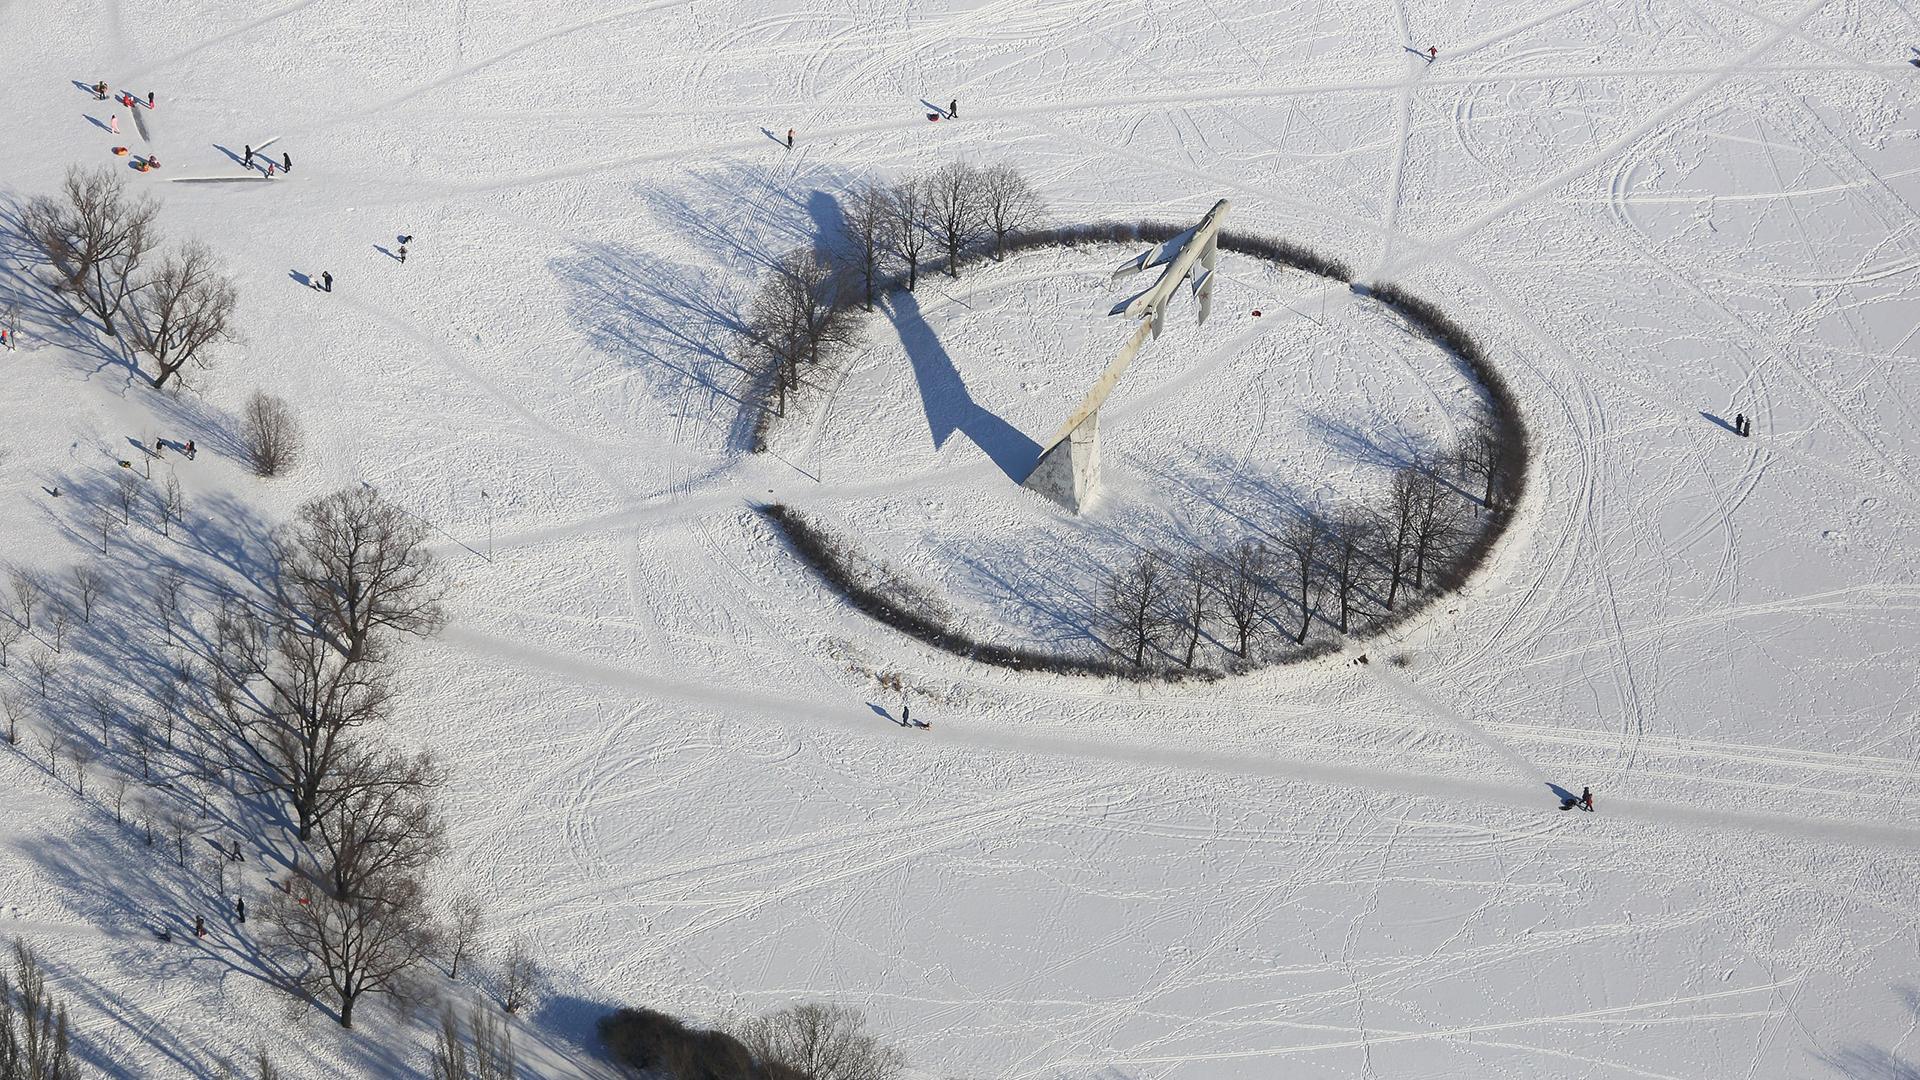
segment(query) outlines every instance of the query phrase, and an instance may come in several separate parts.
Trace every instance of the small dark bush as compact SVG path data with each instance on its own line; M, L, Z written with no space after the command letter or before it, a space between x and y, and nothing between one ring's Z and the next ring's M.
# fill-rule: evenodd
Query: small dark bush
M777 1062L756 1065L749 1050L735 1037L724 1032L689 1027L677 1018L651 1009L627 1007L603 1017L597 1025L600 1038L615 1061L638 1070L657 1073L664 1080L808 1080L804 1076Z
M654 1068L665 1064L667 1050L685 1040L688 1032L684 1024L674 1017L645 1008L622 1008L600 1019L597 1026L601 1040L615 1060L641 1070Z

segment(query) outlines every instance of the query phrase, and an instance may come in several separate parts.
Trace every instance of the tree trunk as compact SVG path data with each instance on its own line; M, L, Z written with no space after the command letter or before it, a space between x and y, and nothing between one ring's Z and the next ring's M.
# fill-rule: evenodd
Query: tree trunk
M341 991L341 1002L339 1022L343 1028L351 1029L353 1011L357 995L349 991Z

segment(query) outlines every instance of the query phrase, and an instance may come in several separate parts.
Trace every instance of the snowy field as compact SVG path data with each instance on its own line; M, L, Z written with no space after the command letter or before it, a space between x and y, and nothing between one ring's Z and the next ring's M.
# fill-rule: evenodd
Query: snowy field
M855 1004L915 1062L911 1076L1083 1080L1369 1077L1911 1077L1920 1071L1920 656L1920 65L1914 0L1443 0L794 6L732 3L20 0L0 6L6 200L39 194L130 140L165 163L129 182L162 198L168 234L207 240L239 278L242 331L198 396L157 396L89 335L32 302L20 237L4 236L0 303L21 296L21 349L0 356L0 560L52 571L87 557L79 500L106 487L133 439L195 438L193 543L130 532L127 575L165 561L209 571L311 496L366 481L431 521L457 583L448 630L408 649L400 739L456 764L443 892L486 898L497 944L526 933L550 965L554 990L520 1025L535 1076L599 1075L590 1027L607 1007L639 1003L710 1023L815 997ZM948 566L972 497L995 537L1013 535L1019 498L976 441L937 433L905 340L883 316L809 456L736 454L725 334L769 256L812 241L849 184L960 160L1022 166L1061 220L1192 217L1230 196L1235 228L1305 242L1443 305L1509 374L1535 437L1535 473L1517 523L1480 579L1390 644L1407 668L1327 659L1198 688L1151 689L981 670L879 629L796 569L747 508L770 497L845 523L890 516L875 541L911 560L915 513ZM291 1076L403 1076L425 1068L425 1028L375 1007L351 1034L262 981L250 939L220 919L206 942L155 943L144 921L194 898L90 801L12 753L0 754L0 930L42 947L93 1070L124 1077L211 1076L267 1036ZM1243 461L1262 431L1245 411L1261 380L1182 371L1208 340L1315 362L1266 392L1276 467L1303 468L1308 407L1361 421L1415 415L1413 352L1381 327L1308 334L1357 310L1297 275L1275 286L1229 255L1209 327L1178 306L1109 414L1139 432L1117 474L1141 516L1180 508L1147 454L1158 443ZM1044 438L1103 358L1034 364L1031 313L996 322L957 309L977 296L1012 304L1027 256L915 298L958 357L1005 358L973 400L1033 439ZM234 459L231 415L256 385L293 400L315 446L290 479L259 482ZM1060 296L1092 306L1061 341L1120 338L1093 266ZM295 169L272 183L172 183L240 175L239 150L271 139ZM850 460L866 414L909 443L894 473ZM931 731L903 731L872 672L902 672ZM158 94L141 136L83 85ZM1561 813L1549 784L1594 787L1599 813ZM1751 415L1748 441L1716 421ZM414 235L405 266L381 250ZM926 119L957 95L961 120Z

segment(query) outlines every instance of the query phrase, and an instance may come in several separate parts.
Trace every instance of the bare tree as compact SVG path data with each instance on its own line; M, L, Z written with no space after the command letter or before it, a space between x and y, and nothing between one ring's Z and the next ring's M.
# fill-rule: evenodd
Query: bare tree
M425 635L437 632L446 619L440 602L445 589L437 561L426 549L426 525L364 484L304 503L281 545L284 578L299 609L353 661L367 655L374 632L385 630Z
M109 508L101 507L97 523L102 539L102 555L108 554L111 536L115 530L120 527L120 523L111 513Z
M0 719L4 720L5 728L4 732L7 743L11 745L17 745L19 721L28 715L28 706L11 687L0 689Z
M1374 522L1370 514L1354 508L1342 508L1331 515L1327 523L1327 557L1328 583L1338 607L1337 626L1342 634L1348 633L1356 593L1372 584L1373 574L1366 553L1370 544Z
M1044 205L1023 174L1007 163L986 167L978 176L986 223L994 238L994 258L1004 259L1007 238L1012 234L1037 224L1044 216Z
M502 962L499 983L501 1006L509 1014L517 1013L519 1009L530 1003L540 990L542 975L529 941L523 936L516 935L511 941Z
M64 604L50 606L50 613L46 620L51 634L53 650L62 651L65 637L71 628L72 617L68 609Z
M160 504L163 536L170 536L170 525L181 518L186 508L186 499L177 474L169 470Z
M122 526L130 525L132 510L139 503L142 480L130 471L124 471L116 477L115 495L116 500L122 511L121 520Z
M1492 508L1495 504L1496 486L1506 467L1506 462L1501 439L1491 416L1482 413L1475 416L1461 440L1458 452L1458 457L1464 473L1480 490L1481 506Z
M11 981L0 973L0 1007L9 1010L0 1014L0 1038L10 1060L0 1059L8 1070L2 1074L9 1080L78 1080L80 1070L72 1059L67 1009L50 994L37 952L17 937L12 944L14 977Z
M82 620L90 624L95 604L106 587L106 579L97 566L89 562L74 565L71 572L75 595L80 604Z
M1254 639L1269 625L1267 579L1271 572L1271 558L1266 546L1257 540L1249 539L1236 544L1229 552L1221 568L1220 592L1222 613L1236 634L1238 656L1245 658Z
M442 856L446 850L445 825L435 801L436 791L446 780L446 770L427 753L411 757L389 750L351 754L348 765L331 783L343 793L318 820L318 834L331 871L330 885L336 897L351 898L362 895L369 883L398 874L414 874Z
M865 1017L860 1011L844 1005L809 1002L745 1022L737 1034L757 1062L784 1066L807 1080L895 1080L905 1070L904 1056L865 1030Z
M804 305L796 302L790 277L780 272L776 271L765 279L752 299L744 324L744 336L749 350L761 363L755 366L772 377L776 394L774 411L777 416L785 416L788 397L798 387L800 366L809 354Z
M1410 557L1413 588L1420 589L1427 587L1429 571L1445 563L1458 549L1467 534L1463 503L1432 473L1423 471L1420 475Z
M1423 472L1416 464L1397 469L1393 475L1386 505L1379 517L1378 527L1372 531L1379 560L1386 569L1387 589L1384 600L1389 611L1394 608L1398 592L1408 575L1415 531L1420 511Z
M98 317L109 334L116 333L113 320L129 297L138 290L141 265L159 239L154 221L159 206L149 197L129 198L119 173L109 167L91 170L70 166L59 196L34 199L25 215L27 229L63 278L62 289L75 295Z
M25 633L25 627L9 618L0 622L0 669L9 666L9 652L11 648Z
M299 463L304 447L304 437L300 424L285 401L278 397L255 390L243 408L241 436L250 467L260 476L271 477L289 471Z
M31 631L34 614L45 592L37 575L28 570L17 568L10 573L10 584L15 601L14 616L25 630Z
M469 1053L456 1012L450 1004L443 1009L440 1026L433 1050L431 1073L433 1080L514 1080L516 1067L510 1029L498 1021L482 1003L476 1001L470 1009L468 1026L471 1033L472 1049Z
M449 966L449 978L457 978L463 960L479 957L479 937L485 924L484 903L478 896L463 893L449 905L446 923L445 944Z
M392 995L407 990L412 970L435 951L436 930L427 908L425 887L409 876L396 876L368 883L361 895L346 900L296 885L293 891L274 894L263 914L273 940L308 960L304 985L315 994L330 994L338 1003L337 1019L342 1027L352 1028L355 1008L367 995Z
M61 668L59 655L49 650L44 649L30 654L27 663L28 673L37 685L41 699L49 698L52 681L59 676Z
M61 760L64 756L67 744L69 740L66 734L56 728L49 726L41 732L38 740L47 756L49 773L57 780L59 776L58 768Z
M152 385L160 387L189 363L205 365L204 350L212 344L234 338L233 323L238 291L207 246L194 240L168 256L139 299L134 339L138 347L152 358L156 367Z
M87 705L94 718L100 733L100 743L102 748L110 750L112 730L121 716L122 711L119 702L110 691L96 689L87 695Z
M128 779L125 775L115 772L111 786L108 790L116 824L123 824L125 819L124 812L125 799L128 786Z
M1294 638L1296 644L1303 643L1310 627L1314 602L1320 586L1319 560L1324 536L1322 525L1316 516L1306 512L1288 524L1280 540L1280 546L1286 554L1287 571L1296 590L1301 610L1301 624Z
M151 595L151 602L155 612L158 628L163 642L171 640L175 627L182 615L182 599L186 581L177 571L167 570L158 580Z
M348 735L350 729L385 720L390 715L391 699L384 666L372 655L362 661L348 660L322 641L304 633L290 632L279 634L275 662L257 673L270 688L266 719L228 712L235 766L263 780L288 800L301 840L311 839L315 825L353 792L343 780L361 771L366 751L356 747Z
M185 807L170 803L162 808L160 816L166 833L172 840L175 852L177 865L184 868L187 864L188 844L196 831L196 821L191 812Z
M69 746L68 755L73 767L77 795L84 798L87 773L97 755L93 747L82 739L74 739Z
M1106 616L1116 639L1116 650L1131 657L1132 664L1137 668L1144 666L1147 650L1160 642L1167 629L1166 609L1172 587L1171 575L1160 557L1154 552L1144 551L1130 564L1115 572L1109 580L1106 592L1107 609Z
M929 223L941 239L947 254L949 276L957 279L960 253L976 240L985 227L986 211L981 174L972 167L960 162L952 162L935 171L927 180L927 214Z
M869 181L861 184L849 194L845 216L847 237L851 241L853 264L862 281L864 297L863 306L867 311L872 311L878 280L884 269L893 212L888 189L875 182Z
M927 242L925 223L928 200L928 179L916 175L907 177L894 185L890 191L890 231L892 248L908 266L908 291L916 290L918 267Z
M1199 641L1207 626L1217 617L1211 597L1219 567L1212 555L1204 550L1195 550L1181 564L1182 604L1180 614L1182 629L1187 636L1183 665L1188 668L1194 667Z

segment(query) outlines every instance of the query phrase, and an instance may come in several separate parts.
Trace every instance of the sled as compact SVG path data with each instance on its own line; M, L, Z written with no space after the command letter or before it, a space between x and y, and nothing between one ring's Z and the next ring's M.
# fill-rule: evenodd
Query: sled
M129 153L129 148L124 146L112 147L112 153L117 156L127 156Z
M936 113L930 113L926 115L929 122L937 122L942 118L940 114Z

